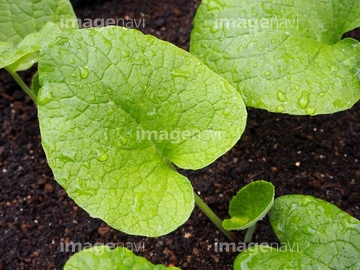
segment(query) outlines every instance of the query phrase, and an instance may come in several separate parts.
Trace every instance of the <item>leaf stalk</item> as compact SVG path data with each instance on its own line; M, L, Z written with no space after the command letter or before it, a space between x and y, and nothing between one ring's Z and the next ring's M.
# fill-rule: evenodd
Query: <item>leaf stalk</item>
M32 99L35 104L37 104L37 98L33 91L29 88L17 73L16 71L13 71L9 69L5 68L11 75L18 84L26 93Z
M195 202L196 204L204 213L215 225L227 238L229 240L233 242L237 243L237 238L234 233L223 228L221 219L217 216L201 198L194 192Z

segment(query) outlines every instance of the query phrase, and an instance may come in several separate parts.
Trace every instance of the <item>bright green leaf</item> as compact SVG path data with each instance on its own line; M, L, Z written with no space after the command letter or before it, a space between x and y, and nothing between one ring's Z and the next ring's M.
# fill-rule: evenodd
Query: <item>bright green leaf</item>
M185 169L198 169L208 165L231 148L239 138L244 129L246 120L246 109L241 97L228 82L208 69L204 64L188 53L171 44L143 34L135 30L118 27L106 27L65 32L55 43L43 48L39 65L40 92L38 98L39 119L44 149L56 180L64 187L77 204L89 212L91 216L105 220L110 226L130 234L157 236L173 231L187 220L194 206L193 189L188 179L176 172L172 164Z
M252 226L258 221L262 219L271 208L274 202L275 189L273 185L269 182L260 180L252 182L239 190L235 197L231 200L229 208L229 212L231 219L225 219L223 222L223 227L227 230L243 230Z
M47 0L0 0L0 41L5 42L12 42L15 46L21 42L24 38L30 34L39 32L47 22L52 22L57 24L61 30L69 30L78 28L76 18L71 3L67 0L55 0L51 1Z
M121 247L115 248L117 249L112 249L108 246L96 246L91 248L83 250L73 255L67 262L64 267L64 270L162 270L169 269L178 270L181 268L173 267L169 268L162 265L154 265L145 258L140 256L137 256L128 249Z
M71 5L68 0L58 0L54 1L42 0L18 0L12 1L4 0L0 0L0 29L2 29L0 33L0 68L5 67L13 71L26 70L38 61L38 53L42 46L54 40L61 30L78 29L77 21Z
M37 96L38 93L40 89L39 76L38 72L36 72L33 77L32 80L31 85L31 89L33 93Z
M57 36L62 32L57 25L53 23L48 22L39 32L27 35L25 39L20 42L16 48L13 48L11 42L3 43L1 47L7 47L3 50L1 50L0 64L0 68L5 67L13 71L18 71L25 70L31 67L34 63L38 62L39 54L41 47L55 40Z
M276 199L273 207L270 212L270 221L272 226L282 245L279 249L274 248L262 245L253 247L238 255L234 263L234 269L343 269L360 269L360 221L341 210L334 205L319 199L316 199L310 196L296 195L286 195Z
M232 0L203 0L197 12L191 37L191 52L202 60L213 70L221 75L234 85L242 95L246 104L252 107L265 109L272 112L287 113L301 115L325 114L348 109L360 99L360 81L359 77L360 63L360 46L359 42L350 38L340 40L343 34L350 30L360 26L360 1L356 0L313 1L307 0L242 1Z

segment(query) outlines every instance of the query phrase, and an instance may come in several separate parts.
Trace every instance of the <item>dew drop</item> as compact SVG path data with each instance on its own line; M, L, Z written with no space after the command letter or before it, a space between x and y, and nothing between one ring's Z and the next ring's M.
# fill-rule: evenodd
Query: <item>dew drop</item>
M315 114L316 110L316 109L312 107L309 107L305 110L306 114L311 115Z
M74 64L75 64L75 59L71 59L71 63Z
M294 202L290 204L289 209L289 213L290 213L294 211L298 208L298 204Z
M310 227L305 227L303 230L304 233L308 235L314 235L316 232L316 230Z
M83 67L79 67L80 71L80 75L82 79L83 79L87 78L89 74L89 70L87 66Z
M216 33L220 30L217 24L214 25L210 27L210 32L212 33Z
M305 109L308 105L310 101L309 96L307 95L302 96L298 101L298 105L301 107L299 108Z
M228 86L227 87L223 81L220 81L219 84L221 86L222 92L226 94L230 94L231 92Z
M97 158L96 158L97 160L102 162L107 160L108 158L108 154L103 150L99 150L95 151L97 152Z
M347 106L346 105L342 100L338 99L337 99L333 102L333 106L340 108Z
M231 109L229 108L225 108L222 113L224 116L229 116L231 111Z
M285 102L286 100L286 94L282 91L278 90L280 91L277 91L276 95L277 99L281 102Z
M66 154L61 154L59 155L59 159L63 161L64 162L73 162L74 160L74 155L70 153L64 153Z
M152 108L154 109L146 114L149 116L155 116L156 114L156 108Z
M264 76L270 76L272 73L270 71L266 71L265 73L264 71Z
M82 166L88 169L90 168L90 166L89 162L85 162L81 164L83 165Z
M186 78L190 77L191 73L188 71L177 69L173 70L171 72L172 77L181 77Z
M346 217L345 216L341 222L346 230L355 230L359 232L360 232L360 226L358 220L350 216Z
M43 87L41 92L39 93L42 93L38 95L37 101L39 105L44 105L48 103L53 100L54 97L53 96L49 91L47 87Z
M248 68L244 71L247 73L250 73L251 69L250 71L250 68Z
M123 57L129 57L130 56L130 52L128 51L122 51L121 53Z
M275 111L280 113L285 111L285 110L284 106L280 105L278 106L277 106L275 110L277 110Z
M295 90L300 90L300 86L298 85L296 85L295 88Z
M211 0L213 1L208 1L207 5L206 5L209 11L217 9L220 9L222 7L220 3L220 1L216 0Z
M321 212L322 213L326 212L325 211L325 208L319 205L319 206L316 207L317 211Z
M126 145L128 141L129 140L125 137L122 137L121 135L120 140L120 141L122 145Z
M106 161L108 159L108 155L106 153L104 154L103 155L98 157L97 160L102 161Z
M305 195L301 202L301 204L304 208L305 207L312 203L313 201L312 197L306 196Z
M76 78L76 74L74 72L73 74L72 72L71 77Z
M149 100L154 103L157 104L159 103L159 101L158 97L155 93L151 93L149 97Z

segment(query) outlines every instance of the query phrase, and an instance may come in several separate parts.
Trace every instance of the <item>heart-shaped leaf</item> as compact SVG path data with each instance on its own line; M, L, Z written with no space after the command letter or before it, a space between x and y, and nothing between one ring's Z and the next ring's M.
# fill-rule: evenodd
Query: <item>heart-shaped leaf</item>
M64 270L111 270L157 270L165 270L167 269L178 270L181 268L173 267L170 268L162 265L154 265L145 258L143 257L137 256L128 249L123 247L112 249L108 246L95 246L89 249L85 249L73 255L67 262L64 267Z
M270 221L272 226L282 245L279 249L268 246L262 245L255 246L238 255L234 263L234 269L349 269L360 269L360 221L342 211L334 205L319 199L316 199L310 196L296 195L288 195L277 198L270 212Z
M202 60L213 70L231 82L243 96L245 103L249 106L275 112L303 115L325 114L348 109L360 99L360 81L359 77L360 63L360 45L358 41L348 38L340 40L344 33L360 26L360 1L356 0L311 1L307 0L242 1L232 0L203 0L197 12L194 22L194 27L191 37L191 52Z
M231 219L225 219L222 224L226 230L243 230L252 226L258 221L262 219L271 208L274 202L275 188L270 182L259 180L250 183L244 187L240 189L236 195L231 201L229 207L229 212Z
M61 30L66 30L78 28L77 20L72 8L71 3L67 0L58 0L54 1L42 0L0 0L0 29L2 29L0 33L0 68L6 67L13 71L26 70L38 61L38 53L42 46L54 40Z
M241 97L228 82L210 70L195 57L171 44L143 34L135 30L118 27L107 27L64 32L55 43L43 48L39 65L39 77L41 88L38 98L39 117L43 146L56 180L66 189L70 197L94 217L99 217L115 228L130 234L157 236L173 231L187 220L194 206L194 199L192 187L188 179L176 172L172 164L185 169L198 169L208 165L231 148L241 136L246 124L246 109Z

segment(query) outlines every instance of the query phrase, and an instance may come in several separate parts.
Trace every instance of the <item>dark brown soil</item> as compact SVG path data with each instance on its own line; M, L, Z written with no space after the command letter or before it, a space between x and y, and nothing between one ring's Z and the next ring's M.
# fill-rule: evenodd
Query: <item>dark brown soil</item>
M0 114L1 126L0 149L0 216L0 269L61 269L72 253L60 251L70 241L86 244L104 243L135 244L141 249L134 252L144 256L154 263L179 266L183 269L230 269L237 252L215 252L216 241L227 241L205 215L195 208L190 220L173 233L159 238L149 238L129 236L110 228L100 220L91 218L70 199L62 188L54 181L41 146L36 107L5 71L0 70ZM277 196L285 194L309 194L333 203L355 217L360 219L360 144L360 104L358 103L353 109L332 115L311 117L298 117L270 113L260 110L249 109L249 118L245 133L233 149L210 166L198 171L182 171L191 180L196 191L221 218L227 217L227 205L239 188L253 180L260 179L271 181L276 187ZM149 33L187 49L192 19L199 1L180 0L174 1L159 0L153 1L131 0L121 1L79 1L74 4L78 18L123 18L127 20L144 18L147 26L139 29L145 33ZM277 240L266 218L258 224L253 241L271 243ZM20 74L29 82L34 70ZM245 235L241 232L236 232L240 239ZM353 32L352 36L359 38L359 33Z

